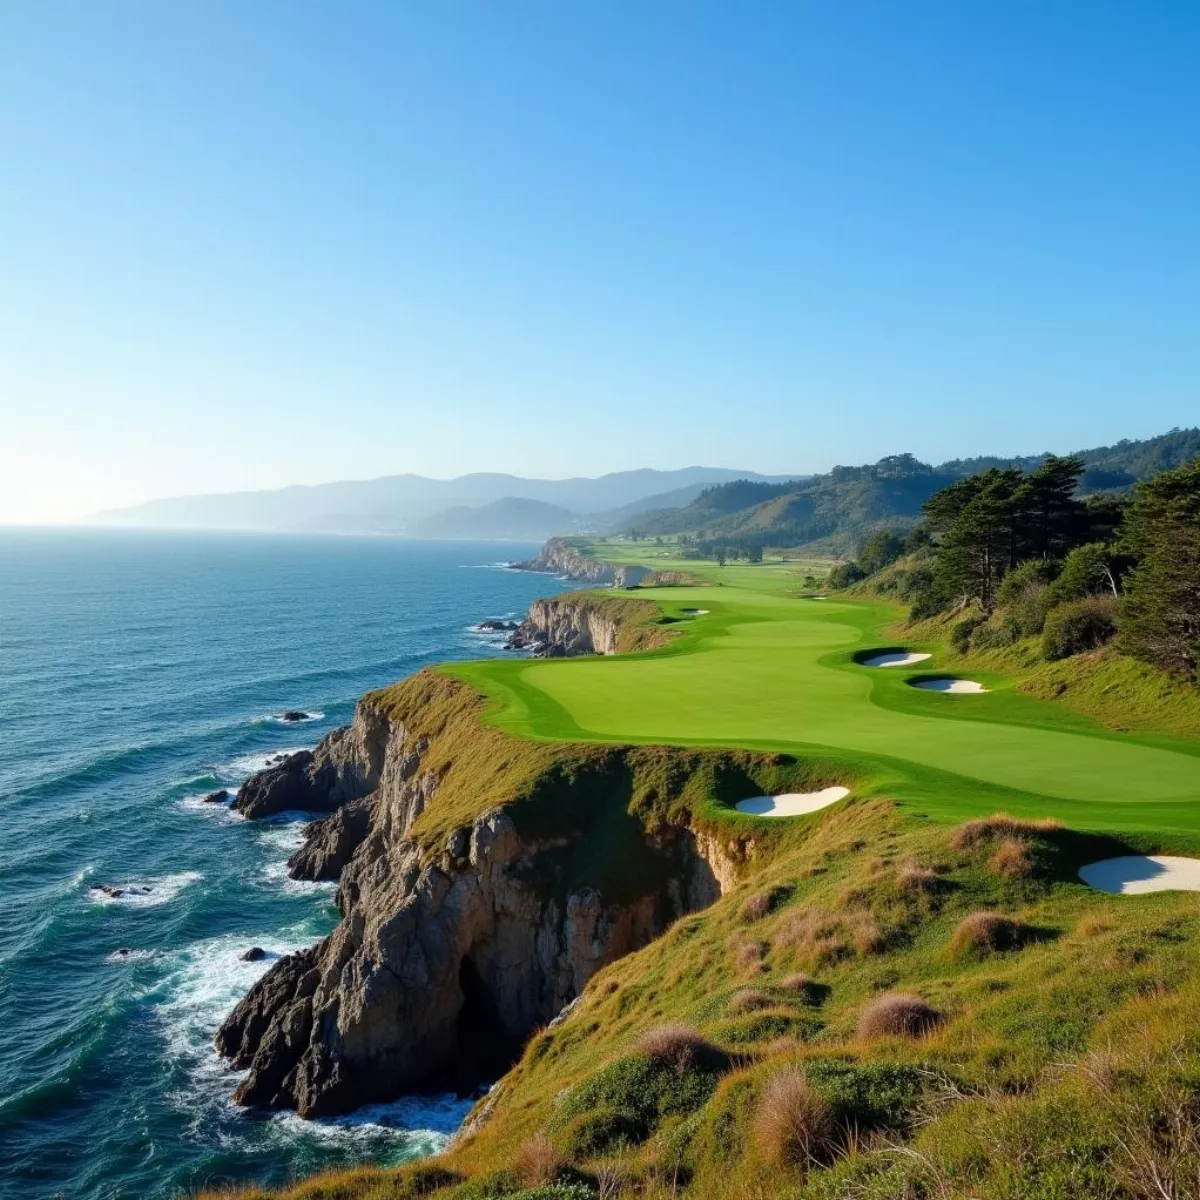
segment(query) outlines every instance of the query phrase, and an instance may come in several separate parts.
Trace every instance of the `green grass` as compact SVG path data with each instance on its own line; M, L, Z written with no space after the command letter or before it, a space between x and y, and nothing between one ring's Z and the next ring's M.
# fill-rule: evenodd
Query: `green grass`
M799 593L803 565L689 564L689 570L709 580L702 586L638 590L638 597L655 600L682 635L663 648L638 655L571 661L487 661L443 668L488 696L487 724L528 740L723 746L824 756L870 774L863 793L895 797L907 807L945 822L1004 808L1027 815L1053 816L1077 827L1160 834L1181 845L1194 845L1200 833L1200 745L1143 729L1121 733L1066 705L1024 694L1015 688L1022 676L981 669L969 673L993 690L979 696L950 696L918 691L908 681L953 669L950 655L936 642L904 644L935 653L920 669L869 669L853 661L858 650L898 644L892 627L900 610L878 601L806 598ZM629 545L607 548L619 561L630 561ZM656 550L650 547L639 561L653 563ZM709 609L701 616L687 616L686 608Z

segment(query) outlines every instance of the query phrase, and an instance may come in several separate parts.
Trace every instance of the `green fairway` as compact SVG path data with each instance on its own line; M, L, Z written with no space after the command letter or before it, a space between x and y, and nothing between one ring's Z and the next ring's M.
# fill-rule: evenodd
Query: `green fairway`
M666 649L623 657L469 663L447 669L481 689L493 702L489 720L512 733L535 738L735 746L832 757L868 781L855 792L888 795L944 821L1003 808L1024 814L1055 816L1076 826L1172 835L1178 844L1193 844L1200 835L1200 746L1111 732L1057 704L1019 696L1001 676L971 674L992 690L982 695L947 695L915 690L907 681L939 674L938 647L906 644L935 653L918 667L866 668L853 660L858 651L897 644L879 632L897 616L893 610L870 603L804 598L796 564L697 566L708 582L704 586L639 590L637 596L655 600L685 633ZM623 546L622 560L664 566L652 548L635 560ZM687 608L708 609L702 616L686 616Z

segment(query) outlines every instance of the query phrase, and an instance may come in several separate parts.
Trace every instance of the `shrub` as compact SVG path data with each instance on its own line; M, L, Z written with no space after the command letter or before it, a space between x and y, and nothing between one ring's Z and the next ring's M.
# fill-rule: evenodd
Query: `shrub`
M996 592L997 603L1003 607L1012 607L1030 587L1039 588L1046 587L1057 577L1059 566L1054 560L1038 559L1029 559L1019 564L1005 575Z
M763 958L768 948L766 944L758 940L742 935L734 935L725 944L735 970L742 974L754 975L761 974L764 969Z
M605 1109L622 1113L621 1132L637 1143L645 1140L663 1117L686 1115L696 1111L708 1100L729 1063L729 1057L689 1030L684 1038L658 1031L648 1035L653 1053L643 1050L616 1060L566 1093L560 1103L551 1128L567 1129L575 1119ZM681 1072L679 1062L689 1063Z
M896 579L895 590L898 597L903 600L911 602L931 591L933 584L933 574L931 568L927 565L922 564L915 566L908 570L899 572Z
M789 975L782 981L780 986L785 990L798 994L807 1004L819 1004L829 989L826 986L819 984L803 972L796 972Z
M1007 838L1033 838L1062 828L1062 823L1052 818L1031 820L1014 817L1005 813L997 813L988 817L969 820L958 826L951 838L951 847L957 851L971 849L984 842Z
M1018 592L1009 608L1007 623L1019 637L1031 637L1042 633L1051 607L1050 588L1044 583L1028 583Z
M894 562L903 553L904 543L900 535L893 531L884 529L873 531L862 543L858 555L858 565L868 575L873 574Z
M523 1185L528 1188L554 1183L565 1164L559 1151L544 1133L539 1133L523 1142L517 1151L516 1162L517 1173Z
M805 1064L808 1078L832 1106L838 1118L845 1126L861 1130L885 1128L903 1129L911 1123L916 1103L929 1083L929 1073L918 1068L896 1064L853 1064L833 1059L817 1059Z
M748 922L759 920L768 915L771 910L771 900L768 893L762 892L750 896L743 903L740 910L741 920Z
M1028 927L1013 918L992 912L977 912L967 917L958 925L950 941L951 950L957 954L983 954L1018 949L1028 942L1031 932Z
M856 562L846 562L834 567L827 577L826 584L831 589L839 589L848 587L866 577L866 573Z
M1055 661L1104 645L1115 635L1117 628L1117 602L1111 597L1094 596L1064 604L1052 610L1046 620L1042 643L1042 653L1047 660Z
M698 1062L707 1061L720 1057L720 1052L693 1027L680 1023L665 1025L649 1031L641 1036L635 1045L636 1051L672 1068L681 1075Z
M896 874L896 886L902 892L927 894L936 890L940 881L937 872L930 868L914 864L904 865Z
M781 1071L769 1080L763 1089L754 1119L754 1136L761 1157L776 1166L804 1170L828 1160L835 1145L836 1126L830 1105L810 1085L802 1070L791 1066Z
M750 989L744 989L735 993L729 1000L729 1008L731 1012L740 1015L773 1007L774 1003L771 998L763 993Z
M989 869L999 877L1012 880L1029 878L1034 874L1035 866L1030 844L1022 839L1013 837L1000 840L988 861Z
M568 1129L565 1141L566 1151L573 1160L585 1160L616 1152L639 1142L642 1136L641 1127L637 1114L629 1110L610 1106L603 1106L580 1116Z
M973 615L962 619L954 624L951 630L950 641L952 649L958 653L964 653L969 649L972 636L976 629L984 623L985 618L980 615Z
M1093 542L1076 547L1066 556L1060 573L1051 586L1051 599L1053 604L1058 605L1107 592L1111 594L1113 586L1113 569L1108 548L1103 542Z
M918 995L905 993L889 993L870 1001L861 1013L857 1028L860 1037L871 1038L886 1036L920 1037L933 1030L944 1018Z

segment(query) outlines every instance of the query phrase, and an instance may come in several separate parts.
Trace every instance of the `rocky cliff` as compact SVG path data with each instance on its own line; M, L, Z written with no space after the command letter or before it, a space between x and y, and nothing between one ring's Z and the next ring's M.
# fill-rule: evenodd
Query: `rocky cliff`
M467 1084L495 1076L511 1062L525 1038L574 999L597 969L652 940L681 914L707 906L735 882L739 865L755 847L693 824L690 800L711 793L715 780L736 777L751 791L755 768L774 761L763 756L645 747L554 746L516 740L479 723L482 700L471 688L429 670L387 691L363 698L351 725L327 738L308 760L288 770L312 797L337 810L309 828L306 844L289 865L295 878L341 878L336 901L344 919L320 944L279 961L251 990L218 1031L217 1049L248 1074L235 1095L241 1104L297 1108L303 1115L333 1114L429 1084ZM261 781L255 795L281 787Z
M652 572L645 568L632 565L615 565L583 555L572 540L567 538L551 538L544 544L535 558L516 564L519 569L551 573L593 586L635 587Z
M608 655L652 648L665 642L670 636L670 629L662 623L659 609L650 602L623 597L582 593L568 593L562 596L534 601L528 614L505 644L511 649L529 649L536 657L565 657L590 654Z

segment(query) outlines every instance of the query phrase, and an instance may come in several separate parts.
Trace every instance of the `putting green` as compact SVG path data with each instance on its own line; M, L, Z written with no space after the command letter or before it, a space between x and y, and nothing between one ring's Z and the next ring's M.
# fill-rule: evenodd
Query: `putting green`
M684 635L663 651L611 658L477 662L446 668L480 688L492 700L489 721L517 735L546 739L719 745L830 755L864 774L871 782L855 793L887 794L947 821L1004 807L1025 814L1057 816L1080 827L1200 834L1200 746L1111 732L1059 705L1023 697L1002 677L972 672L989 690L966 703L908 686L907 680L938 674L938 646L909 644L908 649L934 651L931 659L909 667L874 669L857 664L854 653L897 644L878 632L897 616L890 607L828 598L818 603L797 594L799 575L790 567L769 565L708 570L722 585L638 590L678 620ZM685 609L708 610L690 617Z

